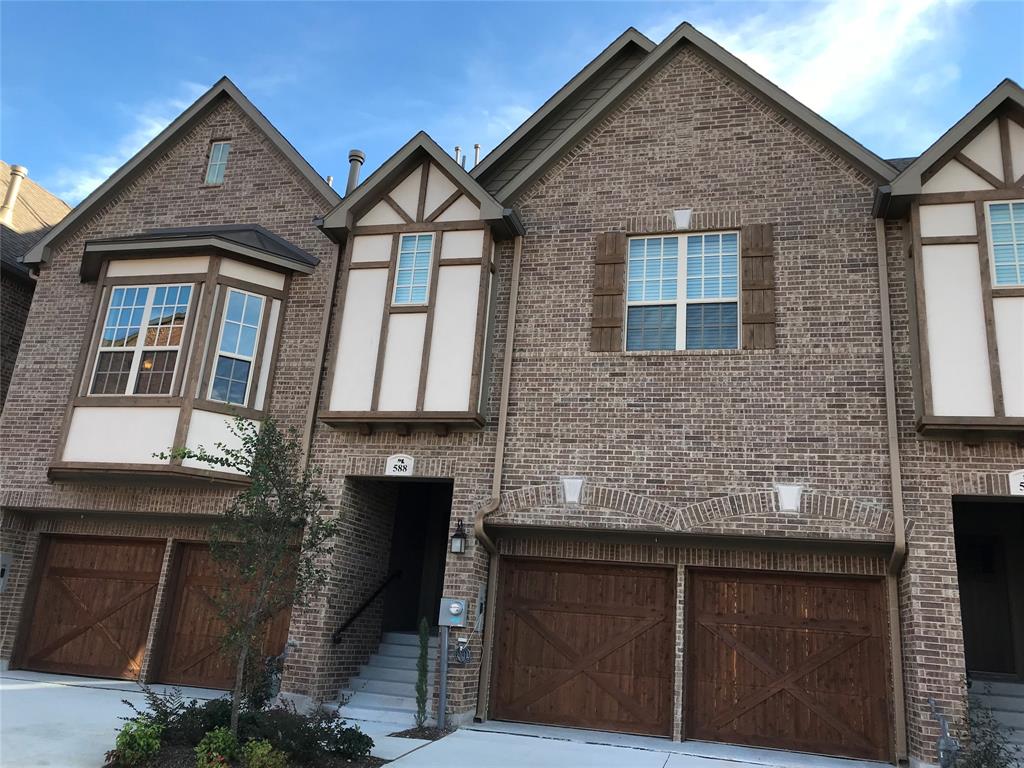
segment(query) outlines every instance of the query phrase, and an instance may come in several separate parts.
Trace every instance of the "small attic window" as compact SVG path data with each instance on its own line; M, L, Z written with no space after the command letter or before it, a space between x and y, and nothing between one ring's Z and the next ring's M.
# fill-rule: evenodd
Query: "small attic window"
M209 155L209 160L206 174L205 183L209 185L219 185L223 183L226 166L231 146L229 141L219 141L212 144Z

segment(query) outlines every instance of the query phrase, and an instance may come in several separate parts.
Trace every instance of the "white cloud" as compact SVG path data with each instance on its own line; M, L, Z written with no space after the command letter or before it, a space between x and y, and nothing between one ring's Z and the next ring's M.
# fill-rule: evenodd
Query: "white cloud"
M960 69L949 62L950 46L955 40L959 12L966 6L959 0L865 0L831 0L803 5L777 3L754 15L738 16L735 5L724 13L719 5L709 12L696 12L690 20L704 33L815 111L848 128L870 118L875 124L872 132L880 136L889 115L884 113L885 105L898 105L904 114L918 106L925 112L929 101L959 79ZM683 18L678 15L652 23L645 31L656 40L662 40ZM915 125L917 152L927 146L921 130L934 139L935 129ZM909 139L894 125L892 140Z
M200 95L207 90L207 86L185 81L177 85L178 96L152 100L139 105L120 105L119 110L123 113L128 126L123 134L114 141L112 149L106 153L84 154L76 165L59 167L48 184L59 197L74 205L81 201L159 133Z

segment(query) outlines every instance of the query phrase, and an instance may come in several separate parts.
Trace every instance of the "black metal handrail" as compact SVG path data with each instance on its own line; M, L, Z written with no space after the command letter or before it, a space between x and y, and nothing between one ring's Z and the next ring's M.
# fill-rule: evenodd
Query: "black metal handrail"
M392 582L401 577L402 571L398 569L389 574L379 586L355 611L332 635L332 642L336 644L340 643L343 634L360 616Z

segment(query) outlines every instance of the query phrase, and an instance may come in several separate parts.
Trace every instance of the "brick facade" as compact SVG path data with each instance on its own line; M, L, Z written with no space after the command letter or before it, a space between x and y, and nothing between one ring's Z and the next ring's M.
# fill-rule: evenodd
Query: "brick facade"
M882 577L893 536L873 197L877 181L685 45L513 202L526 227L500 507L487 519L496 530L530 527L498 541L504 555L668 564L678 568L674 735L681 736L684 685L685 568L693 565ZM79 282L78 267L85 239L131 234L150 227L253 221L322 258L314 275L294 280L269 412L285 425L301 429L319 366L317 336L336 250L310 223L326 203L268 144L235 106L226 102L56 249L38 287L0 433L8 449L2 458L5 546L19 554L0 616L0 651L9 658L40 532L76 532L202 539L202 523L223 506L229 491L51 483L45 477L60 431L81 340L89 331L92 288ZM329 588L293 610L285 690L313 700L329 700L375 648L383 609L375 603L336 646L330 635L385 577L397 487L382 480L387 456L404 452L416 458L416 476L454 481L450 521L471 524L490 496L501 366L496 363L485 391L489 423L481 430L360 433L316 423L310 456L346 529L329 558ZM763 350L597 353L589 347L595 240L601 232L665 232L670 210L692 207L694 230L769 223L775 226L776 349ZM888 240L909 556L900 584L910 756L925 763L936 760L927 697L958 713L962 696L963 657L952 526L953 495L1006 496L1005 473L1024 464L1024 448L1004 441L977 445L919 438L914 428L908 308L901 227L889 226ZM471 663L451 668L449 709L454 718L467 719L476 707L483 636L475 617L488 563L481 543L471 539L464 555L447 554L444 592L469 600ZM506 347L512 245L499 243L492 360L502 361ZM735 546L598 542L594 531L730 537ZM222 189L201 186L207 144L225 135L233 139L229 177ZM772 483L805 485L800 513L782 513L776 503ZM586 478L580 504L566 505L557 479L568 474ZM151 636L155 636L164 599L161 591ZM558 538L543 535L543 527L562 529Z
M10 274L6 267L0 273L0 334L0 408L2 408L7 395L33 295L34 284L30 278Z

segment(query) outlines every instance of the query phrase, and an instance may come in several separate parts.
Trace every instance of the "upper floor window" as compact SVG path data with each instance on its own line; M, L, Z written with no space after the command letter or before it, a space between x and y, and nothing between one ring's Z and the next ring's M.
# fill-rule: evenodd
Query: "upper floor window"
M1009 202L989 203L988 214L993 257L994 285L999 287L1024 285L1024 201L1007 201Z
M209 185L218 185L223 184L226 167L231 146L229 142L224 141L220 142L214 142L211 147L205 181Z
M264 298L255 294L232 288L227 293L209 397L209 400L245 406L252 383L252 377L263 313Z
M126 394L161 395L170 393L178 364L183 332L187 321L192 291L192 285L152 285L148 286L117 286L112 288L95 359L91 393L99 395L122 395Z
M392 305L414 305L427 303L433 245L433 234L419 234L417 235L403 235L400 242Z
M630 239L628 253L626 339L626 350L697 349L734 349L738 347L739 235L735 232L656 237L639 237ZM681 239L683 247L684 269L679 269Z

